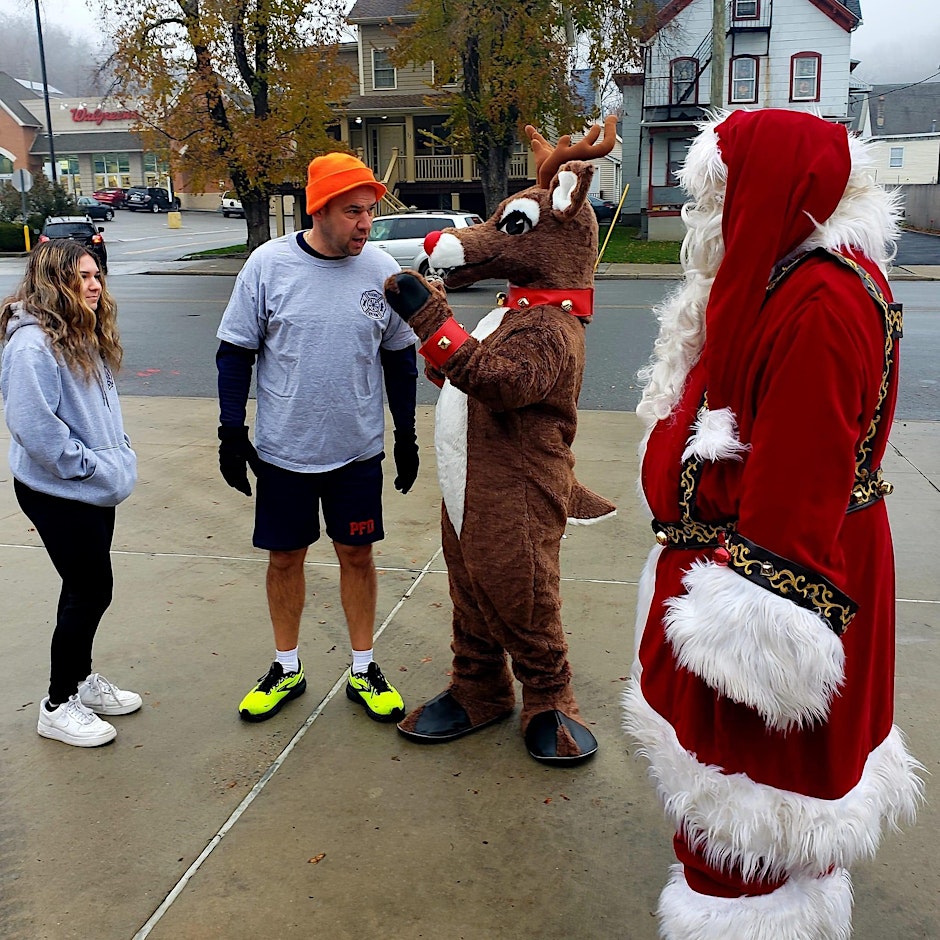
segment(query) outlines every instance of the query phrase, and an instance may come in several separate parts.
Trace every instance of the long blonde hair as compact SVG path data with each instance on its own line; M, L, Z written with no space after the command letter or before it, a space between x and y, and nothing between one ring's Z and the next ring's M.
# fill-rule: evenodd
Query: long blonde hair
M15 293L3 301L0 311L0 338L5 336L9 319L20 310L30 313L49 337L54 351L61 356L66 365L91 378L97 371L101 360L115 372L120 368L123 354L116 322L117 308L102 275L100 296L96 311L88 306L82 297L81 259L91 252L76 242L64 239L54 239L37 246L29 256L24 277Z

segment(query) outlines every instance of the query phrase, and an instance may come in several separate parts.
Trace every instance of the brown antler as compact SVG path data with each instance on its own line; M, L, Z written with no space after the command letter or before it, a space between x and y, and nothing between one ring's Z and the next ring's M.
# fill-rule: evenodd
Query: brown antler
M571 145L569 135L562 135L554 149L532 125L526 125L525 130L535 157L537 172L537 183L543 188L548 188L552 178L561 165L572 159L589 160L604 156L611 152L615 144L617 115L609 115L604 122L604 137L600 144L595 143L601 131L601 125L594 125L579 143Z

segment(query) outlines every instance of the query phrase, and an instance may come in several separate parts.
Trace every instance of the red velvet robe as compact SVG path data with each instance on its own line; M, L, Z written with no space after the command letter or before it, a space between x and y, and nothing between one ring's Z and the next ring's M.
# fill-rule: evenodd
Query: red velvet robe
M827 581L857 605L853 620L840 638L818 614L797 605L783 591L756 585L736 570L716 563L716 548L654 547L640 588L638 659L627 701L628 728L640 739L665 806L680 835L676 848L692 890L723 897L768 893L792 877L822 876L874 852L884 823L912 813L921 793L915 767L893 722L894 612L893 550L884 500L846 513L856 474L856 455L869 433L885 371L886 320L856 272L826 257L812 257L794 270L767 298L751 336L730 411L738 428L710 458L697 423L704 394L708 343L671 415L651 429L642 466L641 485L656 521L680 521L680 479L685 451L704 452L693 518L708 522L734 521L740 536ZM872 469L881 466L896 398L896 368L888 380L880 420L869 444ZM889 301L888 285L872 263L858 258Z

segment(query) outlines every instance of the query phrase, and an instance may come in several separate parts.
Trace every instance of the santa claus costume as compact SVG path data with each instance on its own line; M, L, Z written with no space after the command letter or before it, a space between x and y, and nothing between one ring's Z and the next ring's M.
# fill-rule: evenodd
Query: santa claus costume
M638 741L671 823L678 862L659 902L660 932L668 940L841 940L851 935L851 864L874 853L885 826L911 820L923 793L919 767L893 723L894 583L892 542L883 498L892 489L880 471L896 400L900 306L893 304L885 273L897 234L898 209L890 196L872 182L863 146L843 128L806 113L770 109L734 112L704 126L690 149L680 179L693 198L683 213L689 231L683 244L684 284L659 310L661 327L638 412L649 428L641 449L641 483L656 541L640 580L636 660L626 696L626 726Z

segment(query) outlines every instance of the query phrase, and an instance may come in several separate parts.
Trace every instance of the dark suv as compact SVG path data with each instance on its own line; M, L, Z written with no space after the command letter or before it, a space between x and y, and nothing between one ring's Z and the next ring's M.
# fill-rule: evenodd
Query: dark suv
M76 241L82 244L96 260L102 273L107 273L107 251L103 236L104 228L95 225L86 217L78 216L48 217L39 238L40 242L64 238Z
M132 211L140 210L155 213L162 211L178 211L180 207L180 200L175 197L171 198L169 193L166 189L157 187L133 187L127 190L124 206Z

